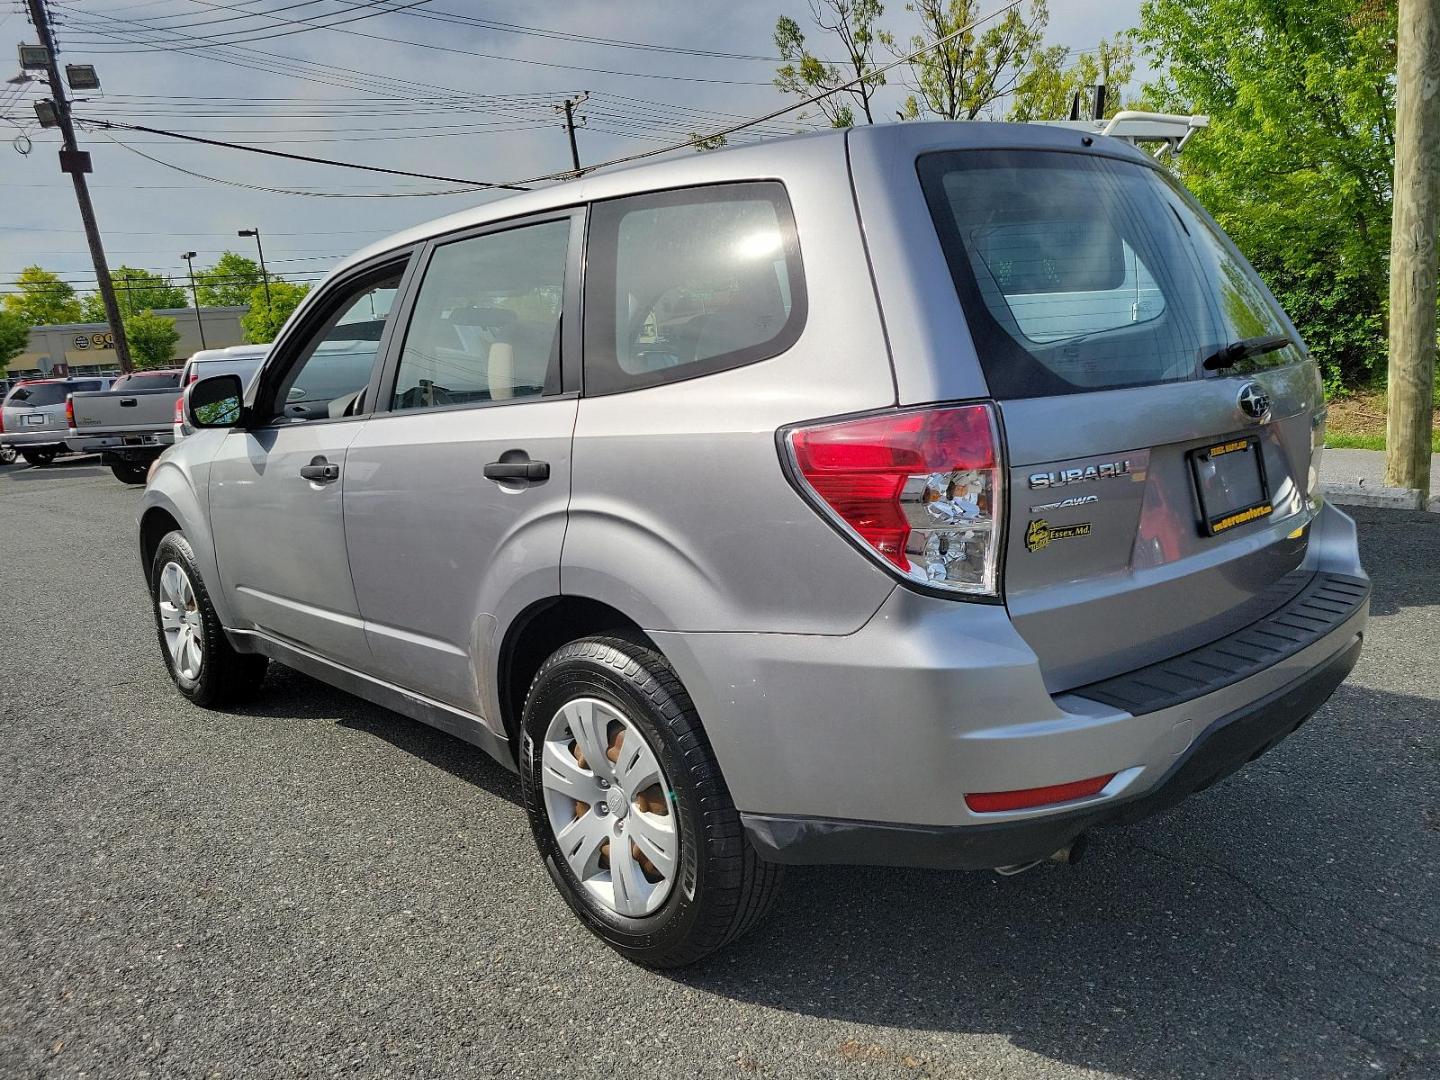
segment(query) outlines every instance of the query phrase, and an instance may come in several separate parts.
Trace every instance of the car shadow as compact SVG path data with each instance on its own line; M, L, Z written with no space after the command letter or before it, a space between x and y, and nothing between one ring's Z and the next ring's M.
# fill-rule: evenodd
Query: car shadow
M330 686L277 662L271 664L260 692L253 700L229 711L245 716L273 719L308 720L333 719L339 726L364 732L489 793L520 805L519 777L477 747L444 732Z
M0 465L0 475L6 482L23 484L49 480L112 477L110 466L102 465L99 455L63 456L44 466L32 466L21 457L9 465Z

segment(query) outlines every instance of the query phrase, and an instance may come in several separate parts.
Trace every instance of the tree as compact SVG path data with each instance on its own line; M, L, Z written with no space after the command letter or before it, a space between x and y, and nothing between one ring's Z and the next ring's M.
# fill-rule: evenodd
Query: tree
M1017 84L1014 103L1007 118L1016 121L1061 119L1068 118L1074 94L1081 94L1082 115L1088 116L1089 89L1102 84L1107 89L1104 118L1112 117L1123 108L1122 96L1135 72L1135 44L1133 32L1125 32L1107 40L1102 39L1096 49L1081 53L1071 62L1072 52L1068 47L1056 46L1037 51L1032 67Z
M188 307L188 298L184 289L173 284L168 278L145 270L122 265L111 272L118 306L123 320L144 310ZM103 297L98 292L86 295L81 301L82 318L86 321L103 323L108 321L104 308Z
M1384 329L1394 147L1395 5L1387 0L1144 0L1138 38L1147 55L1168 64L1159 79L1145 88L1147 106L1168 111L1206 113L1212 118L1209 130L1189 143L1179 163L1184 180L1255 265L1304 334L1331 387L1359 384L1379 375L1387 362Z
M225 251L212 267L196 273L197 290L199 301L203 306L246 306L250 301L250 296L254 287L263 283L263 277L258 262L233 252Z
M250 310L240 319L248 343L263 343L272 341L275 335L310 289L309 285L296 284L271 277L270 286L270 302L267 306L264 285L255 287L251 292L248 299Z
M22 352L26 348L31 327L26 319L8 310L0 310L0 378L5 377L8 362Z
M76 298L74 288L55 274L32 264L22 270L14 285L18 291L5 296L3 306L4 310L20 317L30 326L77 323L82 321L81 305Z
M898 55L908 55L937 40L948 39L940 47L927 49L910 62L912 94L908 95L900 114L902 119L932 118L973 120L997 101L1013 93L1041 52L1048 15L1046 0L1031 0L1027 14L1017 7L1009 9L998 23L982 31L966 29L982 17L980 0L912 0L905 8L920 20L921 32L911 37L907 47L898 46L891 35L885 35L885 43Z
M819 28L838 39L845 53L843 65L820 59L809 51L804 33L794 19L782 15L777 21L773 40L786 64L778 69L774 83L783 91L807 98L876 71L873 51L881 33L875 24L883 13L883 5L877 0L808 0L812 20ZM866 123L874 123L873 98L885 79L882 75L864 79L855 86L816 102L822 113L835 128L851 127L855 121L854 105L858 103Z
M728 144L725 135L716 135L707 137L698 132L693 131L689 133L689 137L693 142L694 149L698 152L708 151L723 148Z
M149 309L125 316L125 331L135 369L140 370L168 367L174 361L174 348L180 337L174 318L156 315L154 311Z

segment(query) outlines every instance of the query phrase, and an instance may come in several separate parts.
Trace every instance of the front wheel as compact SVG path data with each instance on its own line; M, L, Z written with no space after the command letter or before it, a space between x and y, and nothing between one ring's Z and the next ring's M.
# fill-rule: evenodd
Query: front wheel
M52 463L56 456L57 451L53 449L39 449L35 450L21 450L21 455L28 464L37 467L44 467Z
M670 968L692 963L724 946L761 920L779 885L782 867L764 862L746 839L737 812L688 694L667 662L652 649L622 638L596 637L569 643L550 657L537 673L524 708L521 771L523 795L539 851L562 896L590 930L627 958L649 967Z
M114 476L123 483L131 485L144 485L147 479L148 467L144 465L139 465L128 462L118 462L111 465L111 469Z
M213 708L242 700L252 694L263 679L268 661L264 656L238 653L229 642L199 572L192 549L182 532L173 531L161 539L152 562L150 580L158 637L167 669L180 693L201 707Z

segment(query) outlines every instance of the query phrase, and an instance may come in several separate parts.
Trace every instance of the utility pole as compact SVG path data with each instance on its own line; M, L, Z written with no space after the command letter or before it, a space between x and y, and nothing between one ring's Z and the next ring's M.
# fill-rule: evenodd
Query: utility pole
M266 328L273 340L275 329L273 325L273 308L271 302L270 284L263 254L263 246L261 240L261 234L258 228L237 230L237 236L244 238L253 237L256 241L266 303Z
M198 291L193 270L193 259L198 253L194 251L183 252L181 256L187 264L192 298L196 312L197 324L202 349L207 348L203 326L203 320L198 299Z
M574 108L588 100L590 92L586 91L576 97L564 99L563 105L555 106L556 110L563 110L568 134L573 169L577 174L581 168L575 131L576 127L574 115ZM580 126L585 126L583 117Z
M66 85L61 76L57 48L44 0L27 0L30 16L47 54L46 67L56 121L61 131L64 148L60 153L61 170L70 174L107 319L113 337L118 366L126 375L133 370L123 324L85 177L92 169L90 154L78 149L71 117Z
M1395 161L1391 254L1386 486L1422 491L1424 500L1429 498L1432 423L1437 321L1437 276L1436 221L1440 208L1440 5L1434 0L1400 0L1398 20Z

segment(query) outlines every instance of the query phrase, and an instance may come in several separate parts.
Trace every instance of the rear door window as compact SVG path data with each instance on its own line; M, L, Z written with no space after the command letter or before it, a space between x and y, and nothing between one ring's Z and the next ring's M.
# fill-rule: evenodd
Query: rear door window
M920 179L992 393L1001 399L1042 396L1203 378L1202 359L1239 338L1287 334L1284 318L1250 268L1185 194L1156 168L1097 155L1028 151L958 151L923 156L919 162ZM1258 361L1267 365L1295 362L1302 355L1293 345Z
M798 337L805 318L805 292L796 227L783 186L773 182L756 182L667 191L598 203L593 207L587 253L585 353L585 392L610 393L693 377L768 359L788 349Z
M12 394L6 405L12 407L41 407L62 404L73 388L64 383L37 383L31 385L18 387Z

